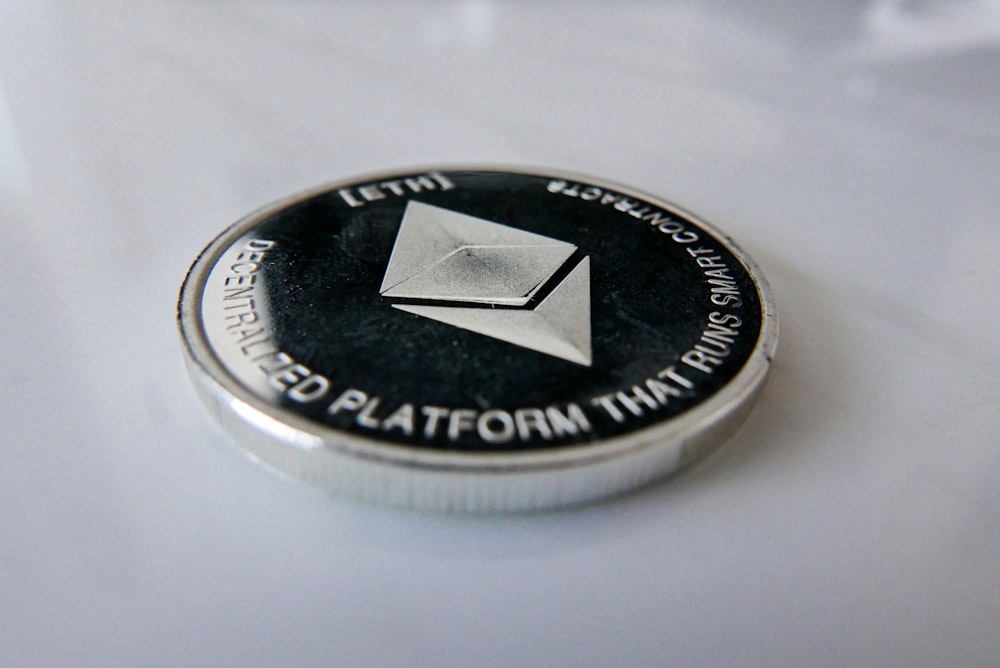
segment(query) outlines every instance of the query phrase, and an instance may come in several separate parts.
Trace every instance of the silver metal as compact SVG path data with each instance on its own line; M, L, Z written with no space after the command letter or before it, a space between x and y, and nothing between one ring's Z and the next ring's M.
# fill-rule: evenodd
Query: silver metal
M383 296L502 305L523 306L577 249L574 245L417 201L409 201L407 205L380 291Z
M415 201L410 201L407 206L381 288L382 296L487 305L484 309L443 305L394 304L395 308L587 366L591 365L589 261L585 258L532 310L492 309L494 305L525 306L577 250L574 245Z
M746 267L757 286L764 321L757 346L739 372L712 396L683 413L645 429L572 447L540 448L522 452L480 452L470 458L468 453L426 449L362 436L326 426L278 405L275 391L264 382L237 380L227 367L245 363L212 347L207 331L222 326L212 320L212 305L202 309L205 284L223 253L262 220L300 201L355 184L393 178L398 172L375 175L302 193L250 214L214 240L192 266L181 289L178 317L188 368L196 387L214 416L252 458L278 472L332 493L387 505L422 509L473 512L527 511L583 503L638 487L701 459L734 432L744 420L764 384L777 343L778 325L769 285L754 262L716 228L672 204L628 188L573 174L537 169L548 177L600 185L684 216L709 232ZM409 205L409 224L432 212L434 217L415 224L422 234L437 226L427 243L397 244L381 287L382 293L411 296L432 294L434 300L484 303L499 299L528 300L574 249L573 245L544 237L529 240L525 232L484 220L472 236L464 226L459 234L448 232L453 212L433 212ZM536 308L491 310L420 304L394 304L395 308L540 351L585 365L589 364L589 258L584 258ZM432 266L462 249L484 258L483 248L502 247L494 257L505 280L466 281L473 273L466 265L457 270L464 278L449 289L431 289L427 285L448 285L447 272L428 282L404 286ZM544 248L542 268L523 281L514 276L519 251ZM461 170L497 170L517 174L535 174L534 170L456 166ZM557 330L547 338L541 334L543 323Z

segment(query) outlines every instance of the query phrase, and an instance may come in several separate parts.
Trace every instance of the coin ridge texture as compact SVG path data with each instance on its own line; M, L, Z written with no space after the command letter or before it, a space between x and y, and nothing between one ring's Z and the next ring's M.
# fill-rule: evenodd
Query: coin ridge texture
M317 188L271 204L245 217L216 238L194 262L181 288L178 316L189 372L214 416L252 458L277 471L334 493L391 505L439 510L502 511L543 509L584 502L629 490L681 469L707 455L741 425L765 382L777 341L777 322L770 290L756 265L726 236L676 205L622 186L584 176L546 170L452 166L366 176Z

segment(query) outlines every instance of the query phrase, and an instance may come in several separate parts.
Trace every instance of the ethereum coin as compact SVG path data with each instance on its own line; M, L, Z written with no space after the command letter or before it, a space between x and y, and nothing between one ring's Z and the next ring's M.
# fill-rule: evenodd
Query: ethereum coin
M211 410L254 459L331 492L398 506L473 511L542 509L584 502L637 487L697 461L737 429L764 383L777 340L776 317L768 288L756 266L727 238L677 206L623 187L573 175L497 169L449 168L374 176L320 188L271 205L239 221L210 244L192 266L180 293L179 320L190 372Z

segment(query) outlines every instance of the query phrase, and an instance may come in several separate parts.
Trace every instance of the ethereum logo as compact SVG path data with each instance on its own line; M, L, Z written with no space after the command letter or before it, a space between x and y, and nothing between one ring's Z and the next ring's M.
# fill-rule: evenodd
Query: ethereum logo
M590 367L591 363L589 257L575 263L575 245L412 200L407 205L380 290L381 295L398 301L392 305L400 310Z

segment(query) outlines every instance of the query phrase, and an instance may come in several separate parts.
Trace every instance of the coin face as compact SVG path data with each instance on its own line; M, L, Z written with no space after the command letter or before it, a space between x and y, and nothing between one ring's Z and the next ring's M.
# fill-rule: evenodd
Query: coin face
M369 177L325 187L284 200L248 216L218 237L193 264L181 292L179 319L192 376L216 415L255 459L333 492L396 505L457 510L519 510L567 505L623 491L675 470L704 455L738 426L764 381L776 341L776 319L767 286L751 261L720 233L672 204L583 176L498 169L444 168Z

